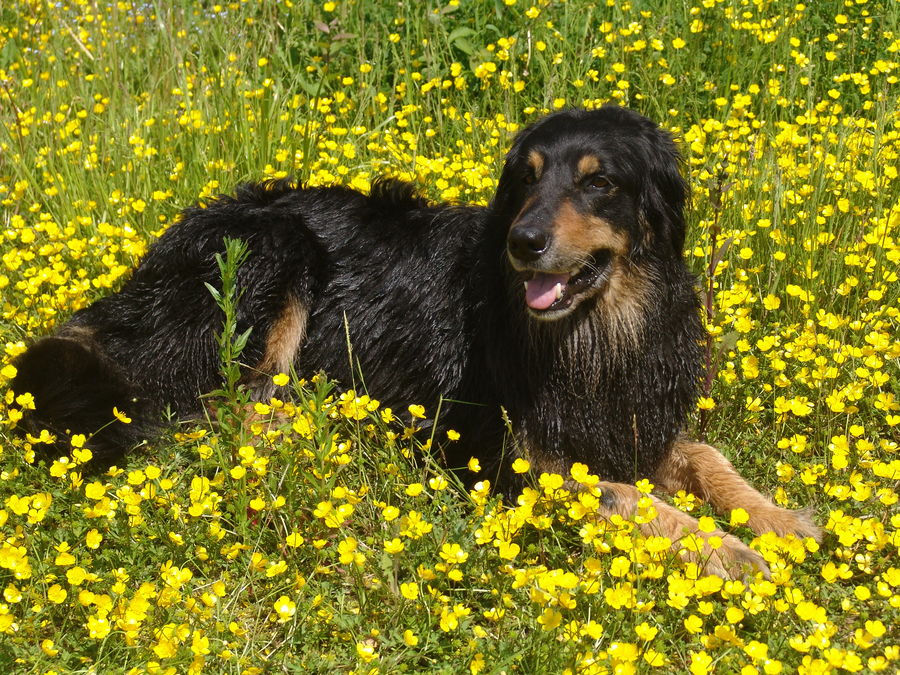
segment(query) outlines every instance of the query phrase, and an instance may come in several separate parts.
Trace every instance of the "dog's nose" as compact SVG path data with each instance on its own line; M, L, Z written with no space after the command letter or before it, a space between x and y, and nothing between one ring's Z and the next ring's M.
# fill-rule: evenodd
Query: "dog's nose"
M546 230L531 226L521 225L512 228L508 236L508 251L514 257L523 261L533 261L539 258L548 248L550 241L550 236Z

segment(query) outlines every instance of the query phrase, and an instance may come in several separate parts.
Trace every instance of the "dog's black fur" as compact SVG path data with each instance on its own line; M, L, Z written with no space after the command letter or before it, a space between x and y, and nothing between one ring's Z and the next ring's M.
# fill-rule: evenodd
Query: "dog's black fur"
M246 379L266 399L272 372L291 365L304 377L322 370L347 386L361 373L368 391L397 410L418 402L434 413L443 396L439 427L460 431L462 440L446 447L452 466L476 456L487 466L500 464L505 432L500 406L508 411L519 449L541 467L563 469L579 460L607 480L628 482L651 476L666 456L695 403L701 371L701 325L693 278L683 261L685 188L673 139L649 120L624 108L609 106L594 111L572 110L556 113L520 132L508 154L495 196L489 207L430 204L405 183L383 180L367 195L345 188L295 188L285 182L245 185L204 207L191 208L159 240L120 291L76 313L57 335L39 340L16 362L15 393L32 392L37 406L22 422L33 432L45 427L59 436L57 451L66 454L70 433L94 433L88 443L99 465L113 464L157 427L166 408L185 418L203 410L199 395L220 385L216 339L223 317L204 283L219 284L215 253L222 253L224 237L243 239L250 253L239 273L239 330L253 328L241 360L247 364ZM130 426L112 420L113 406L134 418ZM344 322L359 370L351 372ZM288 348L299 339L286 364L273 357Z

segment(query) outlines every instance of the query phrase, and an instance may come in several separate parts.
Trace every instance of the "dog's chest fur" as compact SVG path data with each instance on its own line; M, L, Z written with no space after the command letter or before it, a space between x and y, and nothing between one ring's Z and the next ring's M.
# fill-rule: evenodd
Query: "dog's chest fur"
M680 262L661 265L657 273L667 276L663 294L650 288L642 301L640 326L624 328L615 323L622 319L597 303L588 303L565 322L543 323L528 317L515 294L504 263L504 248L484 209L464 208L452 210L408 209L403 223L371 213L364 227L309 223L326 255L323 275L314 285L307 340L296 355L295 366L304 376L326 371L345 386L368 390L401 415L410 401L423 404L436 419L440 438L449 427L461 433L464 439L447 447L452 466L464 464L470 455L503 462L497 452L507 434L499 409L507 409L514 435L505 442L510 452L525 453L548 469L565 471L573 461L582 461L601 470L608 479L633 481L657 464L684 423L697 391L700 329L691 277ZM415 241L415 248L403 248L401 243Z

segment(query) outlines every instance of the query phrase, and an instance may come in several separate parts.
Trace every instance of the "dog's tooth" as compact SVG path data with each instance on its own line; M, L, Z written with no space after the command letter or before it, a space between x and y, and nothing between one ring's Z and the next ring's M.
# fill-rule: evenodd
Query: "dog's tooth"
M560 300L563 296L563 290L562 285L561 283L557 283L555 287L555 292L556 300Z

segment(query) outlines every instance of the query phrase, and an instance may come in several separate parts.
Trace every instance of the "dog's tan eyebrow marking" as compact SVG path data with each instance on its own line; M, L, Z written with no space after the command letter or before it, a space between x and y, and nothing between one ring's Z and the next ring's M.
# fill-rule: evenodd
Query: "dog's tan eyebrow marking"
M536 181L540 179L544 168L544 157L537 151L532 149L529 153L527 158L527 162L534 172L534 180Z
M602 165L601 161L596 155L590 154L585 154L579 160L577 164L576 182L587 176L600 173L602 170Z

